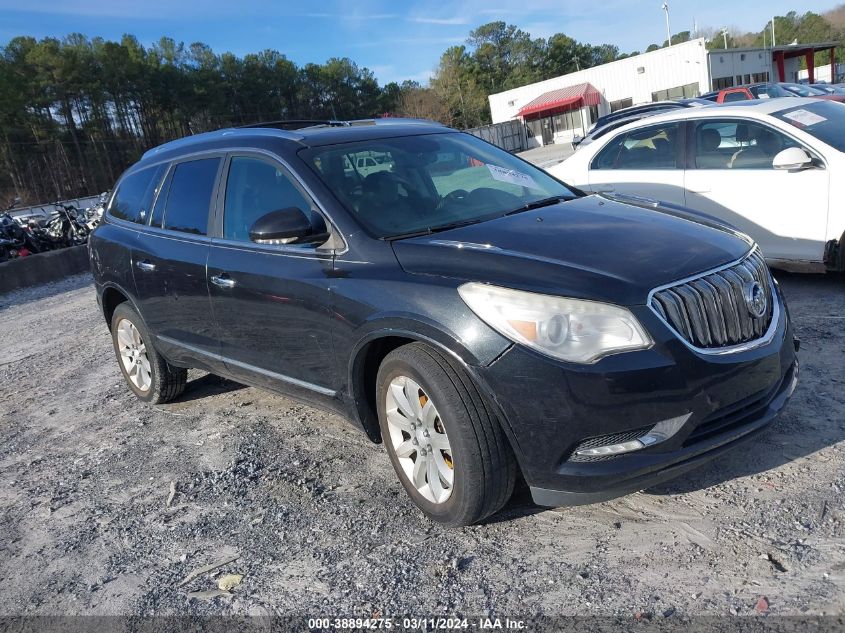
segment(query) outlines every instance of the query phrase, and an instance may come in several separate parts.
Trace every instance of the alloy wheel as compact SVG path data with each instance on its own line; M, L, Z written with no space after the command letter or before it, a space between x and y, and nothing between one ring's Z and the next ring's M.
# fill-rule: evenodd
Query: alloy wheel
M148 391L152 383L151 368L145 345L140 336L140 332L132 322L127 319L121 319L117 326L117 338L119 353L124 369L132 384L141 391Z
M454 463L449 439L434 403L418 383L406 376L397 376L391 381L386 394L386 415L391 444L404 474L419 493L429 501L438 504L446 502L451 496L454 485Z

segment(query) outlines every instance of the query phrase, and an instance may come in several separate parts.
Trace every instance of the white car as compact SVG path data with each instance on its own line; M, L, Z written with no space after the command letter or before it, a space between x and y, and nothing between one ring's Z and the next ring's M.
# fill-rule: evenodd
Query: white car
M809 98L791 98L753 101L708 108L687 108L656 115L624 126L580 150L548 171L559 179L589 192L644 197L691 208L732 224L758 241L771 266L796 271L845 270L845 104Z

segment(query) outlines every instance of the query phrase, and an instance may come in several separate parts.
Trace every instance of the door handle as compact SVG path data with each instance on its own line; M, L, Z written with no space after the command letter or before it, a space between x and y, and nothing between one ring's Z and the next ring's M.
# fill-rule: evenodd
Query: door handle
M228 289L233 288L236 284L235 280L231 279L225 272L220 275L216 276L212 276L210 279L213 284L221 288Z
M148 260L137 261L137 267L141 270L145 272L151 272L155 270L156 266Z

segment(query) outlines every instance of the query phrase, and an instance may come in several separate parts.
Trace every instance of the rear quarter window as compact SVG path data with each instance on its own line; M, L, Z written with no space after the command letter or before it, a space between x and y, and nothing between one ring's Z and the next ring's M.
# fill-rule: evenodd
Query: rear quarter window
M126 176L120 183L109 207L109 214L115 218L141 224L146 223L158 188L161 182L166 166L161 165L141 170Z

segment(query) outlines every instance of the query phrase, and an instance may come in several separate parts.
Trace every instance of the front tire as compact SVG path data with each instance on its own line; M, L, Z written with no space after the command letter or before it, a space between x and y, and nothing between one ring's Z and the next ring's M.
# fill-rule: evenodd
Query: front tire
M493 411L464 370L456 363L427 344L413 343L399 348L387 355L379 368L377 383L378 416L382 435L390 460L405 490L417 506L434 521L449 526L469 525L482 520L500 509L511 496L516 478L516 463L512 451Z
M153 345L151 337L139 315L129 303L122 303L116 308L112 317L111 326L113 345L121 372L130 389L140 400L153 404L162 404L174 399L184 392L187 380L187 369L172 366L158 354Z

